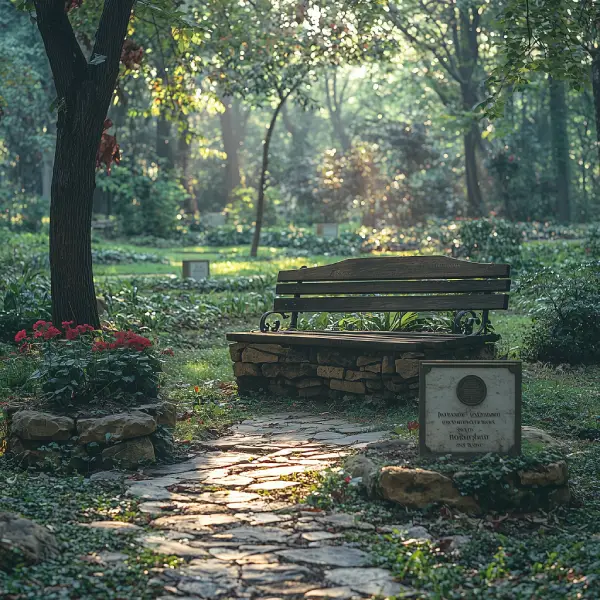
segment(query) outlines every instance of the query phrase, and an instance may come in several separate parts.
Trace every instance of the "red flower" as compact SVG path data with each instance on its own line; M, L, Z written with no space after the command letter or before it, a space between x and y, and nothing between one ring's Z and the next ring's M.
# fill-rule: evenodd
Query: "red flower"
M49 340L61 335L61 331L52 325L50 325L43 333L43 339L45 340Z
M19 352L24 353L28 352L30 349L30 344L26 343L23 343L19 348Z
M79 335L79 332L75 329L68 328L67 330L66 328L65 336L67 340L72 340L76 339Z
M63 322L63 326L66 330L65 335L68 340L72 340L77 339L79 335L84 334L88 332L94 331L94 329L91 325L85 324L76 326L75 328L71 328L72 321L68 322Z
M27 334L26 330L20 330L15 336L15 342L20 342L26 339L27 339Z
M33 326L33 330L36 331L41 327L51 325L51 323L42 320L38 320Z
M198 394L200 390L199 386L194 386L194 391L197 395Z
M110 343L103 341L96 342L91 349L95 351L112 350L122 348L130 348L141 352L152 345L152 341L131 331L124 332L120 331L115 333L115 341ZM78 326L77 330L78 330L82 333L86 331L93 331L92 327L88 325Z
M352 477L351 476L347 476L344 478L344 482L347 484L349 484L352 479Z
M419 422L414 420L408 422L407 425L408 430L411 431L418 430L419 428Z

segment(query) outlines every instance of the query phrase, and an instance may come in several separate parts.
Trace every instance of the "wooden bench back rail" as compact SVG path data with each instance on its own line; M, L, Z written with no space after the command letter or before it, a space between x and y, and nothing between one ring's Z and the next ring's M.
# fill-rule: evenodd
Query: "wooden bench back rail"
M324 266L279 272L273 311L265 314L261 320L261 331L271 331L279 329L280 323L275 322L275 327L266 325L266 319L271 314L291 313L291 329L297 328L298 314L302 312L348 312L459 311L457 316L478 320L474 311L483 311L479 324L483 325L476 333L485 333L489 310L508 308L510 284L510 266L503 264L483 264L445 257L396 257L351 259Z

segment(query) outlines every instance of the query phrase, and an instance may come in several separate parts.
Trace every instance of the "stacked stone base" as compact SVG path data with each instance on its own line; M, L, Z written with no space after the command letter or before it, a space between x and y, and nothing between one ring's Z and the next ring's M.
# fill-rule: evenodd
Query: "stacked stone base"
M141 405L128 412L94 417L74 417L35 410L26 407L10 406L7 411L8 423L8 453L24 466L57 468L65 465L70 470L85 473L117 467L133 470L142 465L155 462L157 458L166 457L173 449L172 434L176 421L175 405L167 402L157 402L151 404Z
M494 358L494 345L490 344L473 348L463 347L450 350L440 350L424 349L419 352L368 352L348 349L340 350L321 347L293 346L237 342L230 345L230 354L234 363L233 367L240 393L263 391L278 396L292 397L341 399L347 396L375 403L409 398L418 396L419 384L419 363L423 360L481 360Z

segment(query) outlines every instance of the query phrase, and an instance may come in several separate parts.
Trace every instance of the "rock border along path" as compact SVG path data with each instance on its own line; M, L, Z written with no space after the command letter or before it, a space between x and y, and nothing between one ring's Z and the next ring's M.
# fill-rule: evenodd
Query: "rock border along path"
M343 513L310 510L305 506L276 501L258 493L262 490L277 490L299 484L280 477L311 470L325 469L353 450L389 437L387 431L374 431L338 418L299 413L284 413L248 420L234 427L231 435L206 443L207 451L184 462L148 470L149 479L128 482L127 494L140 499L140 509L151 515L154 532L141 534L140 540L145 546L161 553L182 557L186 561L179 569L163 571L164 591L161 600L204 599L346 599L410 594L410 590L394 580L388 571L373 567L370 555L344 540L344 532L350 530L375 530L374 526ZM220 491L207 491L206 486L217 486Z

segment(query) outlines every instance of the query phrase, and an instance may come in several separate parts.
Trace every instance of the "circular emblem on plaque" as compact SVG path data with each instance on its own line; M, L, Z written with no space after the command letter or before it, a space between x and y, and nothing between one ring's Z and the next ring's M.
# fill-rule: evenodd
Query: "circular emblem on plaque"
M485 399L487 395L487 387L483 379L474 375L467 375L460 380L455 391L460 402L468 406L476 406L482 403Z

